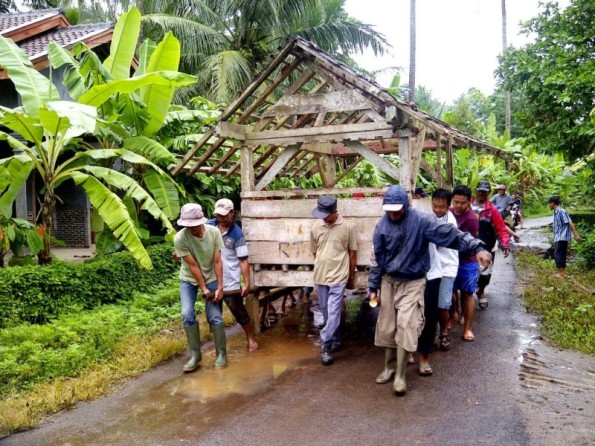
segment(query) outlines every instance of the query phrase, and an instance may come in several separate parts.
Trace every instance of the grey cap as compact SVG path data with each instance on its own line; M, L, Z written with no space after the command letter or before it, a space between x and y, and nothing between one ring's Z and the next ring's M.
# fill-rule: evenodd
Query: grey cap
M328 195L324 195L319 197L317 201L317 207L312 211L311 215L315 218L320 218L324 219L337 210L337 200L334 196Z

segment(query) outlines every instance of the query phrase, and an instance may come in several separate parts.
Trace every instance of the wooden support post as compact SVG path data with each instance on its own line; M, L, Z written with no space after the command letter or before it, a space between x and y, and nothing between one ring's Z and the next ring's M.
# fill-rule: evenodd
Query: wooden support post
M447 141L446 151L446 155L447 183L447 187L453 188L454 184L453 149L453 142L451 136Z
M243 146L240 148L241 168L241 188L242 192L253 191L255 190L255 185L254 166L252 157L253 153L253 147L249 146Z
M408 193L411 194L412 192L409 185L411 184L411 161L410 138L411 132L409 128L399 129L399 152L400 164L399 175L400 183L404 188L408 189Z
M442 154L441 139L440 135L436 132L436 171L438 179L438 187L442 188L444 183L442 175Z
M258 335L260 332L259 306L258 296L251 292L245 299L245 306L250 317L250 324L254 335Z
M335 180L335 159L333 156L325 155L321 155L318 159L318 166L321 179L324 187L327 188L333 187Z
M419 168L422 155L423 146L425 139L427 128L426 126L423 126L421 130L417 135L415 144L413 150L411 154L411 181L410 190L414 191L416 186L417 178L419 172Z

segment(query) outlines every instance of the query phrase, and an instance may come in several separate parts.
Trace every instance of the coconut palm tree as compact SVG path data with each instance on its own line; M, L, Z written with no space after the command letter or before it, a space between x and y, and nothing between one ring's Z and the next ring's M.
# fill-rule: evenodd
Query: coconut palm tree
M370 47L376 54L384 54L390 46L382 34L375 31L373 27L348 16L344 7L346 0L184 0L177 2L166 0L140 1L138 6L143 14L144 32L153 38L155 32L160 33L171 30L182 43L182 57L181 71L196 74L200 80L191 91L186 91L187 96L202 95L216 102L227 102L246 86L253 76L290 36L299 36L312 41L324 50L338 56L345 57Z

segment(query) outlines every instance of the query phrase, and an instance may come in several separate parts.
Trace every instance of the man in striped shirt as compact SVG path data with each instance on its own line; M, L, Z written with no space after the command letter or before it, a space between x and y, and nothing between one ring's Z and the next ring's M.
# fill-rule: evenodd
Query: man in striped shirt
M553 223L554 239L555 248L554 255L555 264L558 269L557 278L564 278L568 245L573 234L576 241L580 242L581 238L577 232L567 211L560 206L560 197L556 196L551 196L548 201L548 205L554 213Z

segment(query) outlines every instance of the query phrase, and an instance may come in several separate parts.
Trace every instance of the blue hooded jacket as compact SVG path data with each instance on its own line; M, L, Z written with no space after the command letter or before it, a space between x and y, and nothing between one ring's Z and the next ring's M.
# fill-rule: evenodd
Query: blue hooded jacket
M377 223L373 237L373 247L375 255L376 264L370 271L368 283L370 292L376 292L380 287L382 276L387 274L395 280L404 281L422 279L430 268L430 260L428 246L429 242L452 249L478 252L484 250L482 242L469 234L460 231L451 224L441 222L432 215L410 208L407 193L401 186L390 186L385 193L384 203L403 203L404 215L399 221L392 221L386 213Z

